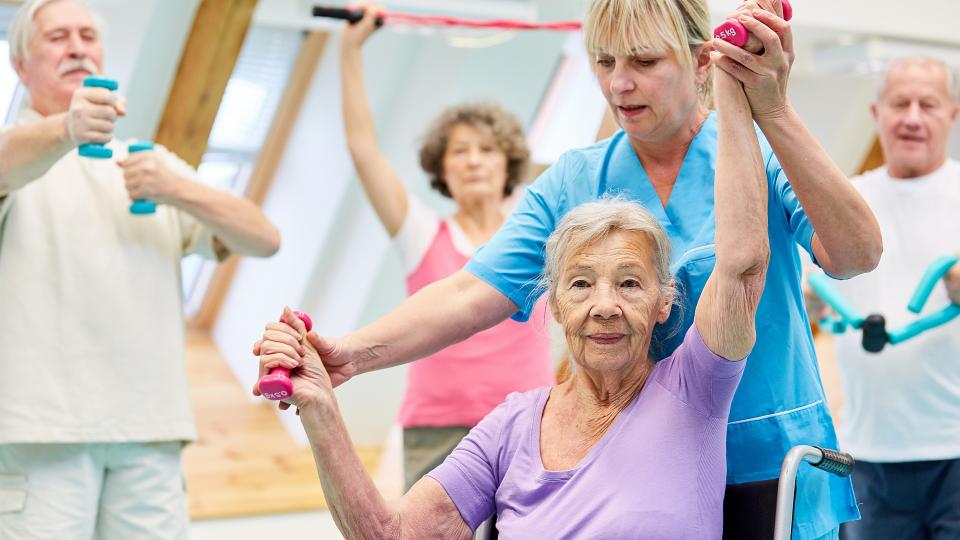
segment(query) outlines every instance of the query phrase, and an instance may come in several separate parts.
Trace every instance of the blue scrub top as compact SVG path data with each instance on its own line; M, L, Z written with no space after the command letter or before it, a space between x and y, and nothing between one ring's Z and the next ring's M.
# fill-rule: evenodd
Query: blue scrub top
M503 293L521 308L513 319L526 321L542 289L537 285L544 266L544 243L564 215L575 207L607 195L620 195L640 203L660 221L671 239L673 252L671 264L680 292L680 304L654 340L653 354L660 359L674 350L693 321L694 307L715 264L714 238L715 232L714 185L717 145L716 115L712 112L690 145L665 209L624 132L586 148L567 152L528 188L521 203L493 239L479 250L465 268ZM768 221L771 258L757 316L757 339L732 405L727 440L727 481L734 484L778 478L783 458L793 445L808 444L834 448L839 447L821 384L809 323L802 303L800 259L796 243L811 253L813 230L768 142L757 130L769 185ZM799 474L794 531L794 539L812 539L825 535L842 522L859 517L850 481L803 465Z

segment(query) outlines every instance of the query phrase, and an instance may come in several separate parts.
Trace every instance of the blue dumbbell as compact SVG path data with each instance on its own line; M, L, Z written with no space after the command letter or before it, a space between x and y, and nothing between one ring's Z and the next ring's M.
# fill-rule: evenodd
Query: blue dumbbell
M139 199L132 202L129 209L130 213L137 215L148 215L156 212L156 203L143 199ZM131 154L142 151L150 151L154 150L154 143L147 141L138 141L128 146L128 152Z
M102 159L108 159L112 157L113 153L111 149L102 144L96 143L78 145L78 151L79 155L84 157ZM111 91L117 90L118 86L117 81L108 78L93 76L89 76L84 79L83 84L84 87L90 87L105 88Z

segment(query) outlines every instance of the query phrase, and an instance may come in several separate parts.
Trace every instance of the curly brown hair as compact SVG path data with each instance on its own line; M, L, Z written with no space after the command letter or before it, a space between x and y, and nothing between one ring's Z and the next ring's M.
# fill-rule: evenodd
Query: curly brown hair
M465 125L488 128L493 135L497 146L507 157L507 177L504 189L504 196L509 196L525 177L528 168L530 152L525 140L524 131L521 123L516 116L495 103L475 103L451 107L442 112L425 133L420 151L420 165L430 177L431 187L446 197L452 197L443 175L443 160L447 147L449 135L456 125Z

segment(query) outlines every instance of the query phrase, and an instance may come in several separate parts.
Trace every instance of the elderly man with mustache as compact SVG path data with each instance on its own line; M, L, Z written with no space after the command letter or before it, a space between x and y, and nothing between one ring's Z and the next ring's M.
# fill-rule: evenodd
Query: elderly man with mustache
M221 260L230 253L269 257L279 248L279 234L253 203L203 185L188 165L163 148L131 154L113 136L114 123L126 110L125 101L103 88L83 88L83 78L102 72L103 51L99 21L80 0L29 0L23 4L10 27L11 60L30 98L15 124L0 133L0 370L0 539L130 538L186 538L187 516L180 460L182 445L196 437L186 383L179 264L184 254L197 253ZM81 158L76 147L89 143L106 144L120 160ZM132 215L128 209L133 199L146 199L159 203L153 215Z

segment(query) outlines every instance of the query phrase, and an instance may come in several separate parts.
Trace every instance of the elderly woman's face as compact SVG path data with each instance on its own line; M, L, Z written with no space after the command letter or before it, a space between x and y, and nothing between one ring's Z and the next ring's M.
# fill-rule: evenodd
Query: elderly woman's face
M695 75L691 69L683 65L672 51L638 49L635 53L629 55L608 53L600 51L594 55L595 71L600 87L619 126L632 138L644 141L655 141L672 136L681 127L687 124L691 115L697 110L698 96Z
M645 233L616 231L575 254L567 260L557 285L554 310L558 322L563 326L571 355L577 364L595 370L618 371L630 368L638 362L646 360L652 330L656 323L664 323L670 313L670 300L662 294L655 266L651 239Z
M505 153L499 147L492 131L489 127L464 124L457 124L450 131L443 159L444 179L453 199L459 203L478 196L503 198L508 172L508 161Z

